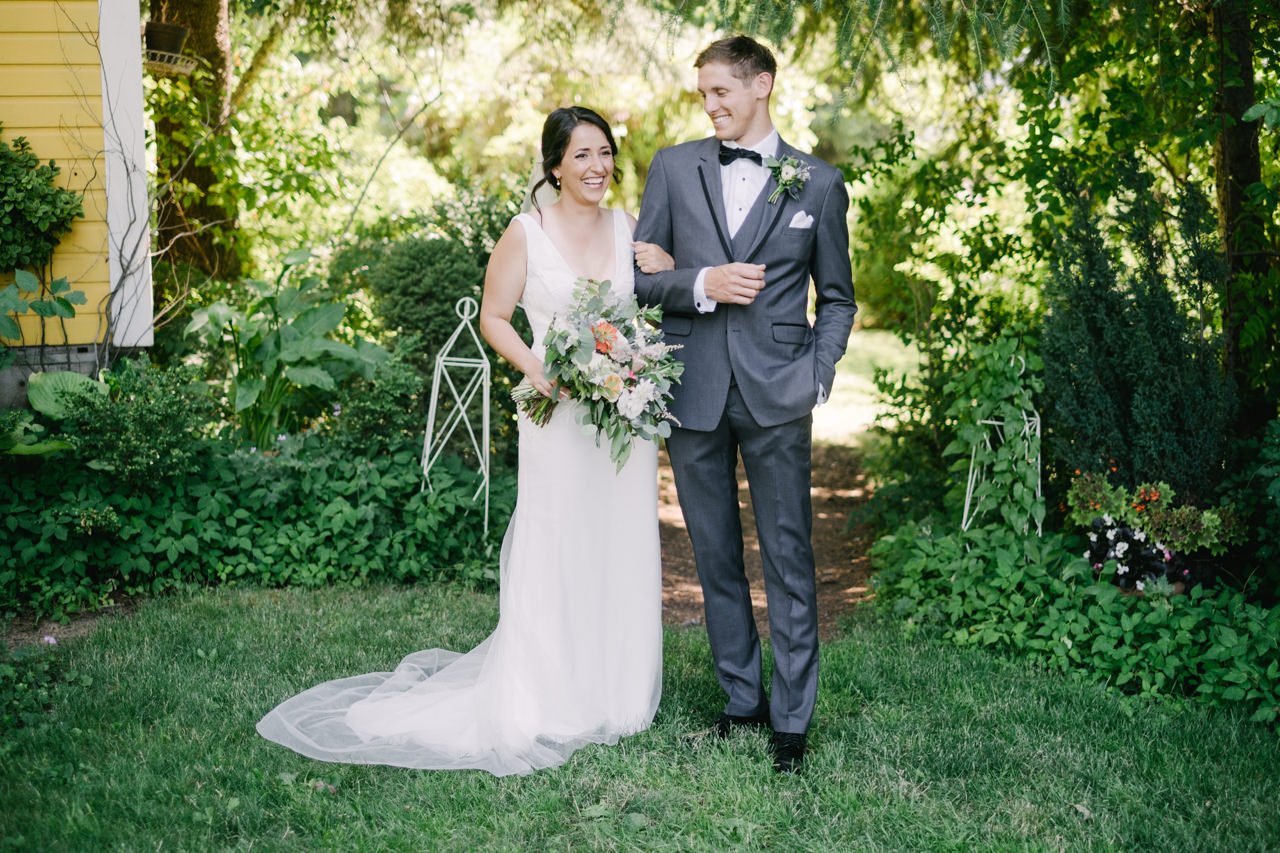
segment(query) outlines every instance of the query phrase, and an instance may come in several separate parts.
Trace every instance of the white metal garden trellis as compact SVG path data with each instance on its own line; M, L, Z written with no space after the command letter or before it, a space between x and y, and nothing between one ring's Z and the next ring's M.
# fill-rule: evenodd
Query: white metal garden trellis
M478 305L474 298L464 297L456 303L455 309L461 320L435 359L429 408L422 455L423 489L432 490L430 472L459 426L464 426L481 475L481 482L473 497L473 501L484 492L484 528L488 530L490 467L489 460L491 367L484 348L471 322L478 315ZM452 354L454 347L464 330L468 332L479 357L463 357ZM448 412L438 430L436 422L441 393L447 388L455 406ZM470 416L470 409L478 395L481 402L481 430L478 438Z

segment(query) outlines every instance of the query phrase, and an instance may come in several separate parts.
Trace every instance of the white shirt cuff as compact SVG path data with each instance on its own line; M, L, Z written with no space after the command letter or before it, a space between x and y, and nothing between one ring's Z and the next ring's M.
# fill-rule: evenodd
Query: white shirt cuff
M709 313L714 311L717 303L713 300L707 297L705 290L705 278L710 268L708 267L700 270L693 285L693 298L696 309L701 313Z
M827 391L823 385L819 382L818 387L818 393L815 407L823 405L828 399Z

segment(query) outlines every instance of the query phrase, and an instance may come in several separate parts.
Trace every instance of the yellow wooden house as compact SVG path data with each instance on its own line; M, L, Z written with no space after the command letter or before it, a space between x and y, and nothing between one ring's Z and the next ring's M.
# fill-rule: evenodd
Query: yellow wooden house
M84 215L62 239L53 257L50 279L64 277L88 298L72 319L43 323L31 314L19 316L23 339L3 342L18 349L19 367L8 370L9 395L0 386L0 404L13 403L14 386L20 386L27 370L58 362L87 372L103 365L104 351L149 346L153 338L149 218L143 100L143 57L138 0L0 0L0 121L3 144L25 136L41 161L56 161L61 185L83 194Z

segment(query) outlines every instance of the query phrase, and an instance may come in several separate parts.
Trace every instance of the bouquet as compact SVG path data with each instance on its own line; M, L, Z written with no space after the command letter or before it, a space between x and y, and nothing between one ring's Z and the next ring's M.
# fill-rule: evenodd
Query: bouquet
M571 307L554 317L545 336L544 372L547 379L561 388L581 404L580 423L594 433L598 446L602 436L608 438L611 457L620 471L630 454L633 437L653 439L669 436L675 419L668 410L672 385L679 380L685 365L670 354L677 346L664 343L659 327L661 308L641 308L633 297L618 298L610 293L610 282L579 278ZM559 399L542 395L525 379L514 388L511 395L518 408L539 426L547 424Z

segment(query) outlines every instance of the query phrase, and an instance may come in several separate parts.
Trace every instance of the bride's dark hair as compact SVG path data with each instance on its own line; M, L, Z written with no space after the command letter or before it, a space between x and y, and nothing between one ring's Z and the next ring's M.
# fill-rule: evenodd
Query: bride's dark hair
M602 131L616 159L618 148L608 122L596 112L586 107L573 106L556 109L549 114L544 124L541 143L543 177L530 189L530 196L534 207L540 209L537 200L537 191L544 184L549 184L559 193L560 181L552 175L552 170L563 161L573 130L583 124L591 124ZM622 173L615 165L612 177L615 183L620 182Z

